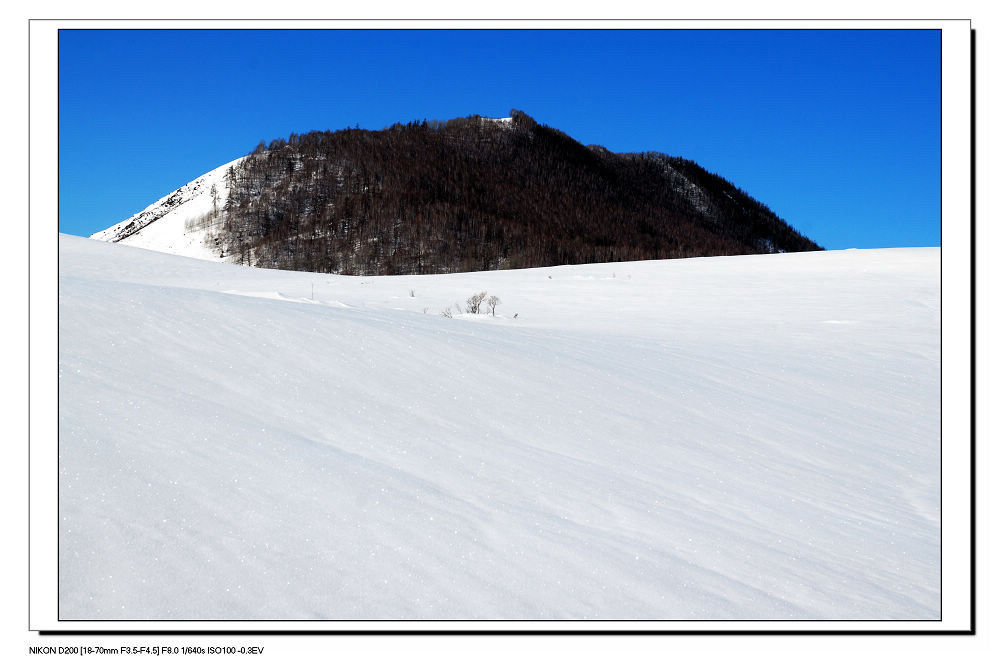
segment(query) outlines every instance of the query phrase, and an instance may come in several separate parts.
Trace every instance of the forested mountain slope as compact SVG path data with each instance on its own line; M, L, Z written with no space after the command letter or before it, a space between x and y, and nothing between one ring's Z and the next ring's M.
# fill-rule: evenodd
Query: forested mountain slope
M729 182L690 161L658 153L616 154L597 146L586 146L514 109L509 120L474 116L443 122L411 122L376 131L355 129L309 133L260 144L250 155L229 165L215 187L213 205L185 218L183 235L203 251L199 255L262 267L348 274L419 274L619 261L815 250L821 248L792 228L772 211ZM141 233L136 225L123 222L114 229ZM105 232L101 238L128 242L128 235L114 239ZM156 250L157 244L136 243Z

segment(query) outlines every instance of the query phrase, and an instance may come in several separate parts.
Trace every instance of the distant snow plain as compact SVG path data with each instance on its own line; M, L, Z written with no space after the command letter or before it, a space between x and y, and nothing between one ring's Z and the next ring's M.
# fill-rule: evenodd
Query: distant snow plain
M448 275L353 277L252 269L61 235L59 306L59 614L62 619L611 620L934 620L940 612L940 315L939 248L862 250L587 265ZM502 298L495 315L439 316L481 289Z

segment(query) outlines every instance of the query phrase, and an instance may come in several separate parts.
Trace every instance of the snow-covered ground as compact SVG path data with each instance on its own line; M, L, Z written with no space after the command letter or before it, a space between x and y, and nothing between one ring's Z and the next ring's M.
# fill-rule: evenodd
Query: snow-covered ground
M426 619L936 619L939 615L939 249L889 249L627 263L419 277L347 277L263 270L206 262L79 238L60 236L60 616L69 619ZM443 319L439 312L482 289L502 298L496 315Z

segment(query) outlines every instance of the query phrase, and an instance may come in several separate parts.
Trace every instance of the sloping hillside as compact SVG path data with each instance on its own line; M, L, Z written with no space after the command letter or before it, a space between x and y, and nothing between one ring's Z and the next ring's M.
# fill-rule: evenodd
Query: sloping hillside
M131 217L107 229L91 235L92 239L208 260L223 260L222 256L205 241L213 222L221 223L220 215L227 199L229 191L229 183L226 178L230 168L242 162L242 158L216 168L172 192Z
M363 275L419 274L532 267L565 264L815 250L819 247L739 188L688 160L657 153L616 154L596 146L588 147L516 110L510 119L461 118L445 122L400 123L381 131L350 129L334 132L312 132L261 144L250 155L200 178L144 212L94 237L160 250L262 267ZM199 208L183 199L184 192L202 191ZM166 218L161 211L175 202L187 203ZM210 206L208 190L216 194Z

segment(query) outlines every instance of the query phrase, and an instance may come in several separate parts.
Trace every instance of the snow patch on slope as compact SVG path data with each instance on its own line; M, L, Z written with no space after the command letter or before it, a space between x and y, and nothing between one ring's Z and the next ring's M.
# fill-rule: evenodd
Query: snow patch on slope
M228 195L226 176L229 169L243 161L242 157L212 170L158 200L142 211L115 225L91 235L92 239L116 243L206 260L221 260L219 252L206 242L206 236L214 233L214 227L210 225L193 229L190 224L216 209L221 210Z

